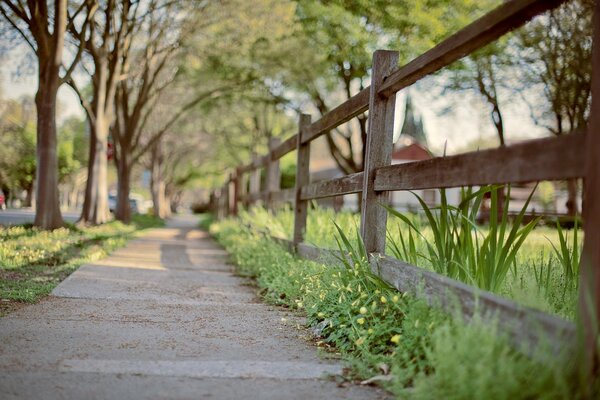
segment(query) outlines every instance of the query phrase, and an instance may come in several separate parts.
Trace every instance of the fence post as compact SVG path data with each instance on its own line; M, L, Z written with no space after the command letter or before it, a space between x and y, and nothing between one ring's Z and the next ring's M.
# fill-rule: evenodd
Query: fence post
M307 215L308 209L308 201L300 199L301 188L309 183L310 177L309 169L310 157L310 141L302 145L302 139L304 135L310 128L311 120L311 116L307 114L301 114L299 120L299 128L297 144L297 159L295 183L294 222L294 228L293 241L295 246L303 241L306 228Z
M254 204L256 201L256 197L260 192L261 176L260 172L260 168L256 168L251 171L250 175L249 190L252 198L249 202L249 204ZM252 159L254 165L258 159L255 154Z
M233 191L232 215L237 216L238 214L238 210L240 198L241 184L241 177L240 168L237 166L235 171L232 175Z
M222 189L223 205L223 217L228 217L229 215L229 197L230 199L229 192L229 182L227 181L225 182Z
M275 160L272 160L272 153L273 149L277 147L282 141L278 138L270 138L269 142L269 146L268 161L266 169L266 198L265 200L267 204L266 205L269 210L273 210L275 205L271 193L280 190L280 182L281 176L280 167L280 163L279 159Z
M372 70L372 77L370 89L368 127L366 148L364 164L364 177L362 197L361 224L361 235L368 253L376 252L381 253L385 252L387 212L379 203L384 204L388 203L388 192L375 192L374 187L375 169L391 164L391 156L393 144L393 134L395 99L395 94L387 98L377 94L385 79L398 65L398 52L392 51L377 50L373 55Z
M586 156L586 168L584 180L584 193L583 210L584 228L585 234L580 274L579 319L579 326L582 330L580 351L583 358L582 363L584 376L587 384L592 384L594 375L598 374L600 366L600 356L597 342L600 332L600 221L600 163L598 159L600 151L600 2L596 1L594 8L593 21L592 78L592 101L587 135Z
M208 209L209 213L215 215L215 201L216 199L215 194L215 190L211 190L209 197L209 202Z

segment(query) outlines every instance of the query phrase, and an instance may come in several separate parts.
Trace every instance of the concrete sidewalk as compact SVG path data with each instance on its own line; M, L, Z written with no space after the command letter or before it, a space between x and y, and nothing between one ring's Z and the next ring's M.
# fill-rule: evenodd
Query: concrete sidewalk
M252 287L243 279L234 276L226 260L227 254L203 232L195 228L197 221L191 217L180 217L172 219L167 228L153 230L107 258L93 264L83 266L57 287L51 296L38 304L23 308L0 320L0 399L195 399L204 398L227 399L361 399L380 398L385 395L376 389L353 386L341 387L326 375L339 375L343 369L340 363L320 358L312 345L300 337L307 333L295 327L295 315L259 302Z

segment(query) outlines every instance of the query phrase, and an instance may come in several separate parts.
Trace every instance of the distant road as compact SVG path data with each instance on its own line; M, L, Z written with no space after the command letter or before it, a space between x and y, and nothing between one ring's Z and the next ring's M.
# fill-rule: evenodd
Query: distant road
M9 209L7 210L0 210L0 225L7 226L14 225L18 225L28 223L33 223L35 216L35 211L28 209ZM65 221L73 223L76 222L79 217L79 212L63 212L63 217Z

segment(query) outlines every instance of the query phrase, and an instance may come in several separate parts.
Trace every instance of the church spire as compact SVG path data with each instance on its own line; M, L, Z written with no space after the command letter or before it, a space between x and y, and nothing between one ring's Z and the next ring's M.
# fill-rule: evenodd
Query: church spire
M406 97L406 103L404 120L401 131L400 136L404 135L412 137L414 139L422 145L427 146L427 138L424 130L422 118L421 116L417 114L414 108L412 100L409 92Z

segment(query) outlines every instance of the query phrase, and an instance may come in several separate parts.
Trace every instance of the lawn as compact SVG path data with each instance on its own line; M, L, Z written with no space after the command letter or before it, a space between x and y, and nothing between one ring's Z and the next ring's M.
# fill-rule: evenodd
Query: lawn
M35 302L47 295L63 280L82 264L102 258L112 251L124 245L128 240L144 229L162 225L161 221L155 218L146 216L135 216L132 224L128 225L115 221L100 226L90 227L79 227L72 225L52 231L44 231L28 226L0 227L0 316L4 315L24 304Z

